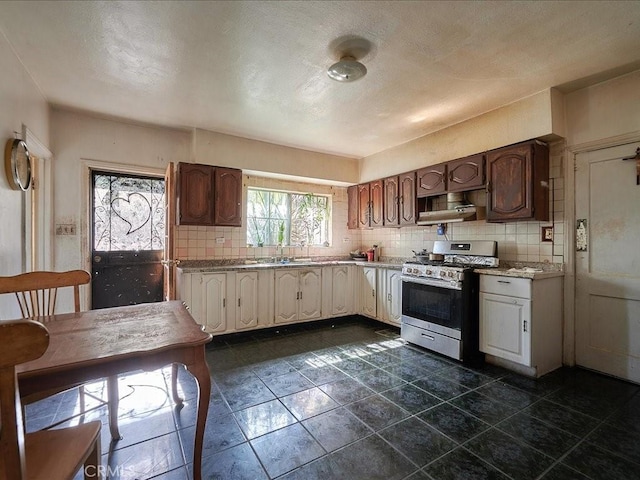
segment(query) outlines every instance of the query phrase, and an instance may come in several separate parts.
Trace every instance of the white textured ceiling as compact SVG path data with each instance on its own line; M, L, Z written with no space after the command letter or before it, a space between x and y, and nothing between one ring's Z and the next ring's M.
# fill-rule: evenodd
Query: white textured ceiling
M509 1L503 2L467 1L368 1L195 1L140 1L0 2L0 28L47 99L55 105L161 125L207 129L317 151L361 158L464 120L553 86L567 90L640 68L640 1L625 1ZM369 74L355 83L341 84L329 79L325 69L340 57L331 47L337 39L352 35L363 37L374 45L363 59Z

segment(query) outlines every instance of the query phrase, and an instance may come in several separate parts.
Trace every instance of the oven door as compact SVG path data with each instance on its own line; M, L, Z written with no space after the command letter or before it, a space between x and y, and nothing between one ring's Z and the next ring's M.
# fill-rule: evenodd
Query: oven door
M418 320L450 329L460 331L462 326L463 318L463 293L460 287L453 286L449 283L437 280L421 279L403 279L402 286L402 319L409 318Z

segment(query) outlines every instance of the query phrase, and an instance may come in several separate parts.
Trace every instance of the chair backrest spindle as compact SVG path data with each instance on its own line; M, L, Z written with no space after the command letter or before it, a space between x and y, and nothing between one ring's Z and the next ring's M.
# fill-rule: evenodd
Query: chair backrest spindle
M91 277L89 273L83 270L73 270L65 272L31 272L9 277L0 277L0 294L9 293L15 293L21 313L23 318L36 318L40 316L47 316L56 313L56 308L58 288L67 287L73 287L74 311L80 312L80 291L79 286L90 282Z

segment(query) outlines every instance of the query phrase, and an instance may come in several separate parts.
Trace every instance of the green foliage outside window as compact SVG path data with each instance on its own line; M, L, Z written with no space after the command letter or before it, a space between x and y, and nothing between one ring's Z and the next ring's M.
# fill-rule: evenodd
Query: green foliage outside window
M256 246L315 245L327 245L329 240L329 198L321 195L305 194L255 189L249 188L247 200L247 243Z

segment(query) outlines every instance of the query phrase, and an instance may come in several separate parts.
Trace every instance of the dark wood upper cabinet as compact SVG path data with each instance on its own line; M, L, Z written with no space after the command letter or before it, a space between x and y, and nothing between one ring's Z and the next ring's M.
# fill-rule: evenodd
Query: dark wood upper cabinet
M415 224L416 201L415 186L415 181L416 175L414 171L396 176L387 178L383 180L384 197L384 226L399 226Z
M383 190L383 180L377 180L370 183L370 197L371 203L370 226L373 227L382 227L384 224L383 213L384 209Z
M384 222L383 218L384 214L383 208L384 204L383 199L383 180L377 180L372 182L355 186L357 189L357 213L357 228L379 227L383 226ZM350 208L353 206L350 203Z
M442 194L446 192L446 177L447 167L445 163L422 168L416 172L417 180L416 193L417 197L423 197Z
M383 222L385 226L399 226L399 205L400 201L399 196L399 177L397 176L385 178L383 181L384 201L384 215Z
M537 141L531 141L487 152L487 222L502 222L520 220L530 220L549 221L549 154L547 146Z
M358 229L358 185L353 185L347 188L348 209L347 214L347 229Z
M416 172L411 172L399 175L399 224L402 226L415 224L416 220Z
M362 184L357 186L358 210L358 228L365 228L370 226L370 210L371 206L370 195L370 184Z
M242 170L200 164L178 163L178 223L182 225L193 225L210 226L214 225L235 226L241 226L242 214Z
M219 167L215 167L214 180L214 193L215 197L214 204L214 224L225 226L242 226L242 171L237 169Z
M482 188L485 184L485 161L483 153L447 162L448 180L446 190L448 192L456 192L467 191Z
M178 163L178 172L178 223L182 225L213 225L214 219L213 203L214 171L213 167L206 165L183 163Z

